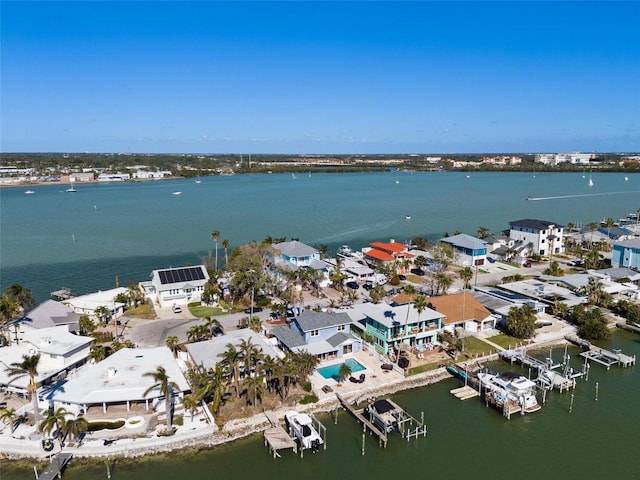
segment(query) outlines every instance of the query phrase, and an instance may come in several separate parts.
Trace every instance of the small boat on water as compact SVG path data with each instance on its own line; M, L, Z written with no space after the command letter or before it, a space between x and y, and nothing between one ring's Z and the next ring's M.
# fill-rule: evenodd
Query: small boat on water
M350 246L345 244L346 245L342 245L338 250L336 254L342 257L351 257L354 253Z
M180 191L176 191L171 193L174 195L180 195L183 193Z
M24 193L28 195L30 194L34 194L35 192L32 190L26 190Z
M405 216L406 220L411 220L411 216L409 215L407 215Z
M526 413L532 413L541 409L536 397L536 384L525 377L512 372L506 372L499 374L493 374L486 372L481 372L476 375L483 386L495 393L503 396L507 399L515 401L522 409Z
M389 433L395 430L400 430L401 421L405 419L405 414L402 408L389 399L382 399L376 401L364 409L364 413L365 417L369 418L372 422L384 432Z
M285 413L285 421L290 432L301 444L302 448L306 449L310 449L315 453L324 442L324 441L314 426L312 418L307 414L294 411L289 411Z

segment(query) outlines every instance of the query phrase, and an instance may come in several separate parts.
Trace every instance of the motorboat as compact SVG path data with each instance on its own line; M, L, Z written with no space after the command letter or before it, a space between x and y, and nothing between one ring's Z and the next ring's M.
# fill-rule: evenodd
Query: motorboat
M27 190L23 193L30 195L28 194L33 194L36 193L32 190Z
M384 432L387 433L400 429L401 422L405 417L404 411L399 406L389 399L382 399L376 401L364 409L364 414L367 418Z
M541 409L536 397L536 384L532 381L521 375L511 372L506 372L499 374L493 374L486 372L480 372L477 376L482 385L486 388L513 401L517 402L525 413L532 413Z
M294 411L289 411L285 413L285 420L291 435L292 435L300 442L303 449L310 449L315 453L324 442L324 441L314 426L312 418L307 414Z
M345 244L340 247L337 252L338 255L344 257L349 257L353 256L354 253L350 246Z
M180 195L183 193L180 191L176 191L171 193L174 195Z

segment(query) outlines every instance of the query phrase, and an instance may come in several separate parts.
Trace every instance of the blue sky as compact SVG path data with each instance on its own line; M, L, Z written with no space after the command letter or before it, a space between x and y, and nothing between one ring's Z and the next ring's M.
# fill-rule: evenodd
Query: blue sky
M0 152L82 152L325 153L419 153L591 151L640 151L640 2L92 2L1 2Z

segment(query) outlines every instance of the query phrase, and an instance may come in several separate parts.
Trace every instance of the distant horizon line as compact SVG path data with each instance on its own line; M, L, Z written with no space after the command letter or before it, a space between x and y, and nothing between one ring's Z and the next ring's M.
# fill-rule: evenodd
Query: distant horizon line
M0 155L9 155L13 154L30 155L53 154L58 155L94 155L98 154L127 156L138 155L205 155L209 156L216 155L258 155L263 156L284 155L306 157L331 156L374 156L378 155L429 156L458 155L531 155L551 153L576 153L599 155L613 154L616 155L629 155L640 154L640 151L586 151L558 150L554 151L548 150L543 150L534 152L510 151L446 152L422 152L418 153L414 152L410 153L406 152L350 153L340 153L336 152L328 153L301 153L279 152L274 153L238 152L165 152L140 151L136 152L108 151L83 152L79 151L18 151L4 152L0 151Z

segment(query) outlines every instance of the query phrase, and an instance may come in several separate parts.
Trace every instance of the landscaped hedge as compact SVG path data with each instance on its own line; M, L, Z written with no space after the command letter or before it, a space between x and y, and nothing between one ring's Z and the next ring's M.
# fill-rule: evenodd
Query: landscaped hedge
M116 430L123 427L125 424L125 420L118 420L116 421L102 421L90 422L88 426L88 431L90 432L102 430Z

